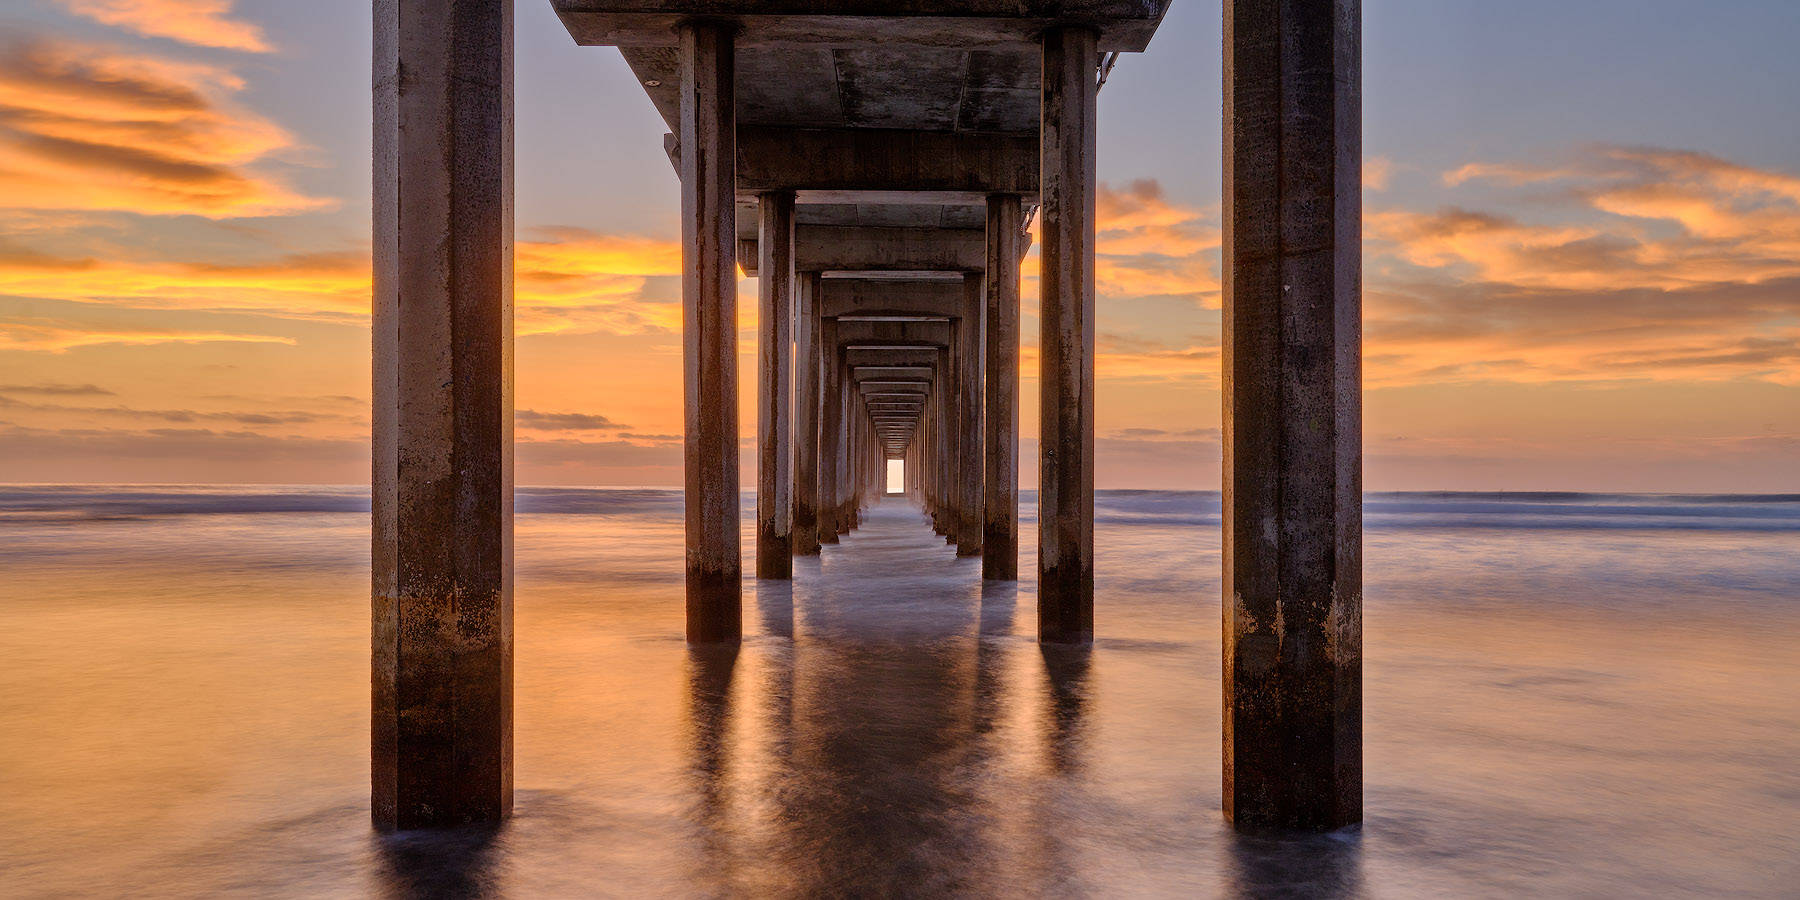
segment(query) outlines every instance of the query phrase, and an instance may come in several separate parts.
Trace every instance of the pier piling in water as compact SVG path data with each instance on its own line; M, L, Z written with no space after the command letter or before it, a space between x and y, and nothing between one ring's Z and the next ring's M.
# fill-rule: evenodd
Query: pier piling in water
M1225 11L1224 347L1225 371L1223 512L1224 522L1224 804L1226 815L1241 826L1329 829L1361 821L1361 149L1359 0L1227 0Z
M372 616L372 817L382 831L500 821L512 808L513 645L512 110L512 3L508 0L377 0L374 18Z

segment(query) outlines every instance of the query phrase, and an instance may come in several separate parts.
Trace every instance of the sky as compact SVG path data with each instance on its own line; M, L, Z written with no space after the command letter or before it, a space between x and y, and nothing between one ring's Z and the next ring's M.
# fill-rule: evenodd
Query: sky
M1800 53L1800 5L1787 0L1519 0L1364 0L1366 484L1370 490L1800 491ZM361 0L16 0L0 13L0 481L356 483L369 479L370 12ZM614 49L575 47L543 0L517 2L517 479L520 484L678 485L680 476L678 185L661 147L665 128ZM1099 487L1217 489L1220 475L1220 10L1217 0L1177 0L1147 53L1123 58L1100 93L1097 415ZM1036 257L1024 280L1024 464L1026 487L1035 480ZM740 283L741 384L753 384L755 281ZM743 390L741 424L753 438L755 396Z

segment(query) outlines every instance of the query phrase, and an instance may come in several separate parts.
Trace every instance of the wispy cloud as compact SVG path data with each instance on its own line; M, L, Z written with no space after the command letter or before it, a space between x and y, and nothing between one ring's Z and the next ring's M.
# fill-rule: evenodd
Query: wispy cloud
M26 35L0 46L0 207L33 210L109 210L155 215L187 214L213 218L274 215L319 209L332 205L330 200L306 196L253 167L279 152L295 148L295 139L278 125L231 102L246 82L224 67L158 58L113 47Z
M167 38L199 46L255 52L267 52L273 49L260 28L250 23L231 18L234 4L231 0L59 0L62 6L74 13L102 23L132 30L147 36Z
M1474 163L1445 174L1447 185L1483 182L1505 202L1507 190L1535 192L1526 207L1541 208L1547 186L1563 207L1543 213L1552 220L1531 221L1506 213L1450 206L1432 213L1395 209L1371 212L1366 219L1369 239L1368 320L1369 378L1377 383L1467 380L1569 380L1758 378L1800 384L1800 176L1749 167L1704 154L1664 149L1599 146L1554 163Z
M515 410L515 423L518 427L544 431L572 431L617 430L628 429L627 425L613 422L605 416L595 414L546 412L530 409Z

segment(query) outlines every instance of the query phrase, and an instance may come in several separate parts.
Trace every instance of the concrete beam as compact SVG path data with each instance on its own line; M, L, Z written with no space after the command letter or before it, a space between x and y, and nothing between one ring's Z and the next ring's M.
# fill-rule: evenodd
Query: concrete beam
M971 0L950 4L908 4L899 15L894 3L883 0L853 0L831 4L826 14L814 0L704 0L681 3L676 9L662 0L552 0L552 6L577 44L596 46L667 46L672 33L683 22L693 18L731 20L739 30L738 39L746 48L820 45L909 45L966 48L1030 47L1045 29L1069 20L1090 23L1099 31L1099 50L1143 52L1167 8L1169 0Z
M806 272L846 271L863 272L953 272L978 271L985 266L984 231L977 229L930 229L857 226L801 225L796 228L796 270Z
M1227 0L1225 4L1224 341L1225 393L1223 502L1224 812L1241 828L1334 829L1362 819L1361 212L1360 0Z
M950 328L948 322L850 321L831 319L838 326L835 330L837 345L833 350L855 345L910 345L922 347L948 347L950 339Z
M850 348L844 348L845 362L853 367L886 364L923 367L929 368L932 361L932 355L929 350L919 349L891 350L869 350Z
M511 814L513 795L513 328L513 4L508 0L379 0L374 5L373 376L371 812L380 831L496 822Z
M996 191L1036 195L1038 188L1036 135L935 132L865 128L843 129L805 129L747 126L739 130L738 181L739 191L792 190L814 192L961 193L960 201ZM807 199L816 203L822 198L809 195Z
M961 279L914 282L832 278L825 280L822 289L821 314L831 316L856 315L911 314L951 317L961 314Z
M679 27L681 76L681 180L683 255L683 335L685 386L685 466L687 638L694 643L735 642L741 638L741 566L740 562L735 237L733 46L730 30L716 23L690 23Z

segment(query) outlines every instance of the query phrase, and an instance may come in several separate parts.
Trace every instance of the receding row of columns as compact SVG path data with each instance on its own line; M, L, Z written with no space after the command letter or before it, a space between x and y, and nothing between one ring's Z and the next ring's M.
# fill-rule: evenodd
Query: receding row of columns
M512 0L379 0L375 4L372 814L382 829L492 822L509 814L512 798ZM1225 7L1224 795L1226 813L1241 824L1320 828L1357 821L1361 811L1360 0L1227 0ZM819 314L819 276L792 272L793 195L763 195L763 367L759 367L759 459L772 461L758 511L758 569L779 578L792 559L854 526L861 503L880 483L887 438L904 434L908 486L963 553L982 551L987 577L1017 576L1017 195L989 198L988 263L935 352L920 415L907 431L879 423L843 356L845 322ZM687 637L695 643L734 641L742 635L738 499L734 48L729 25L692 21L679 27L682 270ZM1040 193L1042 243L1039 548L1040 639L1083 642L1093 637L1095 92L1096 32L1077 26L1048 28L1043 39ZM794 468L817 475L784 484Z

